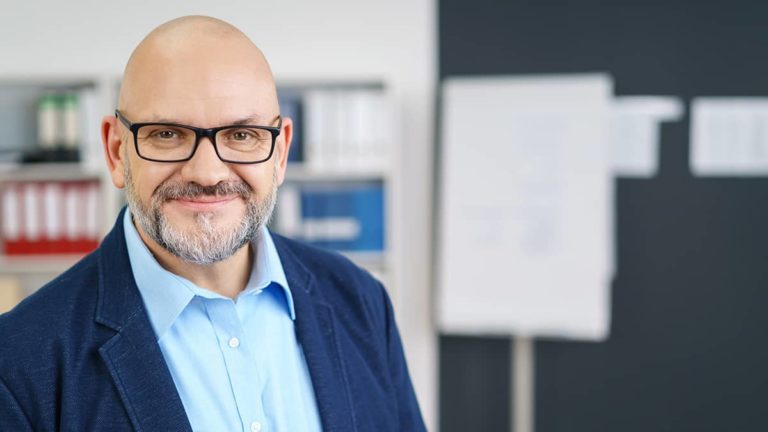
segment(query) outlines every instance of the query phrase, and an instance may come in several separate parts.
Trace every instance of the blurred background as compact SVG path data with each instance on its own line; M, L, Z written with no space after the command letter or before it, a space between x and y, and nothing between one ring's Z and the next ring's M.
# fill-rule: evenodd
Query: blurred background
M224 19L241 29L263 49L277 78L282 110L299 119L299 138L273 224L276 230L344 253L383 280L393 298L414 384L429 431L758 431L768 429L764 405L768 395L768 327L765 252L768 176L768 84L766 6L760 1L602 1L542 2L495 0L443 0L230 2L182 1L113 3L82 0L63 2L33 0L5 5L0 18L0 306L4 311L93 249L112 224L123 199L105 174L97 123L113 111L123 66L134 47L154 27L179 15L202 14ZM521 283L522 275L541 276L510 257L534 261L552 251L541 244L579 254L577 267L565 254L562 266L547 266L552 286ZM504 240L520 230L523 210L526 218L547 221L534 232L560 232L562 242L529 242L522 248ZM482 267L482 252L510 266ZM595 266L586 283L576 277L584 266ZM593 241L568 235L576 231L598 235ZM513 127L536 112L536 121Z

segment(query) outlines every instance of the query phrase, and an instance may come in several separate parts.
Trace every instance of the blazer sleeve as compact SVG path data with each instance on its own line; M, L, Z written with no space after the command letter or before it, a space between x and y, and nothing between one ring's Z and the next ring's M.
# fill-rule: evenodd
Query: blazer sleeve
M392 381L395 389L398 407L399 421L399 431L408 432L415 431L419 432L426 431L412 384L407 366L401 341L395 320L392 305L384 287L380 285L383 295L386 314L388 362Z
M21 432L28 431L33 431L33 429L17 400L6 385L4 380L0 376L0 430L6 431L17 431Z

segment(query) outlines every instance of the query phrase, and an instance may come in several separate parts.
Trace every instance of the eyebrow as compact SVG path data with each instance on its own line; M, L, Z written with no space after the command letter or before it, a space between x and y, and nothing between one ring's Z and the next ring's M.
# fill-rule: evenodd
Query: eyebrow
M272 123L276 120L278 116L275 116L271 122L265 122L264 117L257 114L241 119L240 119L228 124L235 125L247 125L251 124L256 125L265 125L268 123Z

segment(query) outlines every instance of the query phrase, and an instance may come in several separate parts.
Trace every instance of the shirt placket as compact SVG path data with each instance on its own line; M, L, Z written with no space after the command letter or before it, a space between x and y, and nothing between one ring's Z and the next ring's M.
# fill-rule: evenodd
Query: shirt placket
M234 301L227 299L213 299L205 302L207 311L217 337L218 345L223 357L232 394L238 411L244 432L265 432L269 429L261 398L265 383L258 373L251 350L246 340L246 335L237 315Z

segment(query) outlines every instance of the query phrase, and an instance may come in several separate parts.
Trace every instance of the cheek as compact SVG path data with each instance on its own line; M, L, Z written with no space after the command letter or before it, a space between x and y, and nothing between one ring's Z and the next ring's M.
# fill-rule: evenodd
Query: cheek
M133 184L136 193L142 202L147 203L151 202L152 197L156 189L164 182L171 178L176 170L172 166L167 165L154 164L149 166L145 165L136 170L132 170Z
M237 173L241 179L252 188L254 196L260 199L269 194L273 184L274 167L272 164L266 165L265 163L264 166L252 167L248 167L248 169L241 170Z

